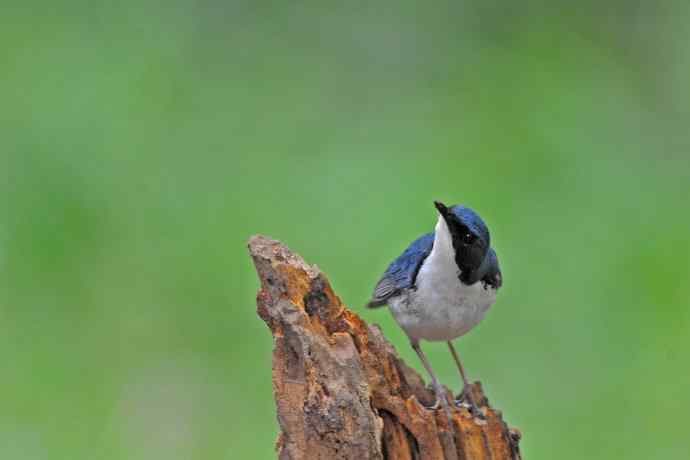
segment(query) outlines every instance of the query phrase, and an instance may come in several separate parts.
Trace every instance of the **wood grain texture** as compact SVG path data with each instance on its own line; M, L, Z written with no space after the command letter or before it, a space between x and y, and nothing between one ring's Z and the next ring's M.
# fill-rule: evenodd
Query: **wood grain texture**
M403 362L377 326L367 324L357 315L345 307L333 291L325 275L277 241L261 236L253 236L249 242L249 249L261 282L261 288L257 296L257 312L270 328L274 342L272 376L280 433L276 446L279 458L287 460L318 459L434 459L483 460L521 459L518 444L520 432L505 425L500 412L490 407L478 381L471 388L487 420L474 419L465 408L454 408L451 425L443 410L428 410L435 397L417 373Z

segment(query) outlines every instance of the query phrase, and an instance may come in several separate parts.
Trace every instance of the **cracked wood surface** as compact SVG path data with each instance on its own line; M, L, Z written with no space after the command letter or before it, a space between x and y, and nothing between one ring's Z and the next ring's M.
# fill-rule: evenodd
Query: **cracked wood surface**
M451 428L443 409L432 410L426 408L434 402L434 396L417 373L404 363L376 325L369 325L347 308L335 294L324 274L279 242L262 236L253 236L248 246L262 284L257 297L257 312L270 328L274 342L272 376L280 432L276 446L279 458L287 460L316 459L459 459L519 460L519 430L508 428L500 412L490 407L478 381L471 389L485 416L485 421L473 418L465 408L454 408Z

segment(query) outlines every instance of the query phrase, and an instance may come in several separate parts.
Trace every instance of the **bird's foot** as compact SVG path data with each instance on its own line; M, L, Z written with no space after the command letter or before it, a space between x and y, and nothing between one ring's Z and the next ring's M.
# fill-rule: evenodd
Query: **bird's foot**
M441 408L442 407L441 404L440 399L437 397L435 401L432 405L428 405L424 404L423 405L426 409L431 411L435 411Z
M464 387L462 392L457 400L455 400L455 406L460 408L464 408L468 410L472 416L485 421L486 417L474 400L470 388Z
M437 386L433 384L428 389L432 390L435 397L433 404L429 405L422 403L423 407L429 410L434 411L448 405L448 398L445 389L439 385Z
M444 388L439 385L434 387L434 391L436 398L434 403L430 406L423 405L429 410L434 411L441 409L444 410L449 418L450 419L452 418L451 411L451 406L448 401L447 393Z

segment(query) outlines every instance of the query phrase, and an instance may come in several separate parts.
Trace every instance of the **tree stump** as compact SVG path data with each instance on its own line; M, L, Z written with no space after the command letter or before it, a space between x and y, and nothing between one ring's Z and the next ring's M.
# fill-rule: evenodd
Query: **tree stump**
M452 425L443 410L427 409L435 400L433 392L425 387L423 379L400 359L392 345L387 342L378 326L369 325L345 306L332 290L326 276L279 242L262 236L253 236L248 246L262 284L257 299L257 312L270 328L274 342L272 376L280 432L276 447L280 460L325 459L491 459L521 459L518 446L520 431L507 427L500 412L490 407L479 382L472 384L471 390L486 420L474 419L465 407L452 409Z

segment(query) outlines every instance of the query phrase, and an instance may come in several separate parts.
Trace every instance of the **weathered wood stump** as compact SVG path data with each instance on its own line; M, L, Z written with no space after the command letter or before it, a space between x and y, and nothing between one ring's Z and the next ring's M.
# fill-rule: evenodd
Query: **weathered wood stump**
M332 290L324 274L277 241L255 235L249 242L249 249L261 282L261 288L257 296L257 312L270 328L274 340L273 363L273 383L280 433L277 443L278 458L291 460L312 459L520 459L518 444L520 432L505 425L500 412L490 407L478 381L472 385L472 391L487 420L474 419L465 408L453 409L451 427L443 409L428 410L435 397L417 373L402 361L377 326L367 324L357 315L345 307Z

